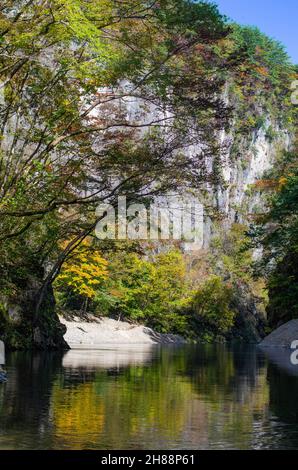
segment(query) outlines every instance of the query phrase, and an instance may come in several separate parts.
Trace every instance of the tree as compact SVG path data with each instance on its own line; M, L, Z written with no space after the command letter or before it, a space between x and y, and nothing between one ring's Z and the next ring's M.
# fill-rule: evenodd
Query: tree
M215 64L221 61L214 50L215 43L226 34L226 27L215 6L200 2L164 0L160 2L113 2L109 0L91 1L31 0L15 2L3 0L0 15L0 48L2 100L0 106L1 133L0 192L0 233L3 260L8 259L12 248L19 244L34 253L35 263L41 265L47 260L51 265L36 300L37 313L48 288L57 276L65 260L93 230L96 223L95 206L102 201L114 204L119 194L127 194L128 202L162 193L166 190L192 184L200 185L202 181L202 161L219 150L214 133L226 124L225 104L219 99L223 81L216 79ZM147 113L142 121L127 117L125 102L129 99L139 100L140 106L155 107L154 118ZM205 137L206 144L200 155L192 159L184 149ZM44 232L51 226L50 241ZM69 240L69 244L61 249L63 240ZM182 8L185 16L179 16Z
M209 331L209 333L222 335L228 332L233 327L235 314L230 307L233 293L232 286L225 284L219 276L212 275L207 279L195 293L192 303L192 310L195 316L195 320L201 323L200 327L201 331Z
M152 255L147 258L134 253L125 253L114 255L110 263L110 277L108 285L109 291L114 298L111 311L120 313L124 318L135 321L141 321L160 332L172 332L186 334L187 317L184 312L189 302L190 290L186 275L186 264L182 254L178 251L170 251L156 255Z
M70 257L66 260L60 273L55 282L57 289L64 294L65 301L66 305L69 297L76 297L83 303L83 311L86 312L88 305L88 300L93 300L96 296L99 288L107 278L108 274L108 270L107 269L108 263L101 255L96 248L92 247L91 240L85 239L72 253Z
M259 224L255 226L251 233L255 244L263 248L263 257L256 266L257 272L266 276L269 293L268 317L269 325L273 328L293 318L298 318L298 272L297 268L298 254L298 177L297 156L294 148L293 153L286 153L283 162L276 172L276 176L279 183L276 187L277 189L271 198L271 203L268 213L263 216Z

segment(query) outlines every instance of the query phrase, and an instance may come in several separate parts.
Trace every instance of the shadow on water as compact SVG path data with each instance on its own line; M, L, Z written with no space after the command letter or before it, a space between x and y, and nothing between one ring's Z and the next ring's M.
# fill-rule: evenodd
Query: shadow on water
M148 345L133 347L112 347L94 351L84 350L73 350L62 354L56 353L38 354L12 353L7 356L8 383L0 385L0 448L55 449L117 449L142 448L146 449L271 448L298 448L297 400L298 392L298 377L281 368L267 354L255 347L214 345L194 346L157 346Z

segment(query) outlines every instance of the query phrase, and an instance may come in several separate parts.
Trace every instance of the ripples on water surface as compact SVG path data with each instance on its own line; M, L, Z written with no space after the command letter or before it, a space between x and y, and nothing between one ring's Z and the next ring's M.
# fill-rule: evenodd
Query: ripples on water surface
M252 449L285 448L298 449L298 367L289 367L289 353L283 352L264 353L254 347L234 347L219 345L173 347L141 346L133 348L106 349L94 351L74 350L64 354L54 353L42 354L12 353L7 356L8 383L0 385L0 449L225 449Z

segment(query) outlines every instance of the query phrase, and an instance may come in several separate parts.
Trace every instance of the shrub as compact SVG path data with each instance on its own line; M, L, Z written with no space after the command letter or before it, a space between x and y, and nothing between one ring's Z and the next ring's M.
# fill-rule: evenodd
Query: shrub
M121 257L117 256L110 264L110 292L114 298L113 310L121 314L126 318L135 321L141 321L160 332L186 333L186 315L182 313L189 300L188 296L190 292L186 278L186 268L182 253L175 251L171 252L155 255L150 259L141 257L134 253L125 253Z
M233 291L231 287L223 283L220 277L213 275L208 278L196 292L192 302L192 309L195 319L200 325L218 335L222 335L228 332L232 327L235 314L230 308L230 303L232 299L232 295Z

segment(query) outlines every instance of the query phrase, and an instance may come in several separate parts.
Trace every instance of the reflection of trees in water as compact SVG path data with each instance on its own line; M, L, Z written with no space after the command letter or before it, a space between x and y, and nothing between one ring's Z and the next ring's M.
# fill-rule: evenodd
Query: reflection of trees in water
M185 361L184 356L169 348L160 350L150 365L134 365L120 369L115 369L112 375L110 369L96 371L94 382L82 384L70 388L62 387L60 382L55 384L52 399L52 412L56 430L57 446L61 446L61 436L63 436L62 445L80 448L89 447L114 449L127 447L138 448L153 446L162 446L162 442L173 442L183 431L191 403L190 397L191 391L191 384L180 376L179 369L183 372Z
M61 353L36 354L26 353L11 353L8 357L7 365L9 376L8 382L1 388L2 392L0 400L0 446L8 446L12 448L31 447L38 447L46 437L46 429L48 428L49 416L48 412L52 387L53 383L61 365Z
M210 441L219 444L224 442L238 448L250 446L255 420L262 420L267 412L268 398L264 361L253 348L248 354L247 349L232 350L226 347L205 346L185 348L182 354L180 349L161 349L150 365L132 366L115 371L114 377L107 371L97 372L94 384L82 384L70 390L57 384L53 401L53 415L57 430L56 435L76 444L78 447L95 446L106 448L140 447L144 446L159 447L168 446L185 439L194 447L208 447ZM99 420L92 419L98 412Z
M270 386L270 405L271 411L283 421L287 423L298 423L298 377L289 375L273 364L269 364L267 373Z
M269 396L269 392L266 380L266 368L264 359L254 347L240 346L231 348L225 345L209 346L196 349L189 364L187 372L198 395L199 400L204 403L207 416L208 436L209 446L216 448L222 447L245 448L251 448L253 444L253 437L256 426L262 427L267 414Z
M268 368L267 375L270 388L270 412L276 417L275 424L275 430L278 431L278 436L279 446L283 448L294 448L298 449L298 376L291 375L279 368L274 364L269 363Z
M269 364L267 374L267 363L263 355L254 348L206 345L201 347L165 348L154 348L150 351L96 352L95 356L67 353L63 358L56 354L35 355L15 354L9 357L10 381L0 389L0 444L17 448L24 446L34 448L170 448L187 447L191 448L226 447L242 448L259 447L278 447L287 443L297 448L297 403L298 381ZM279 420L292 426L290 431ZM270 410L278 419L272 420Z

